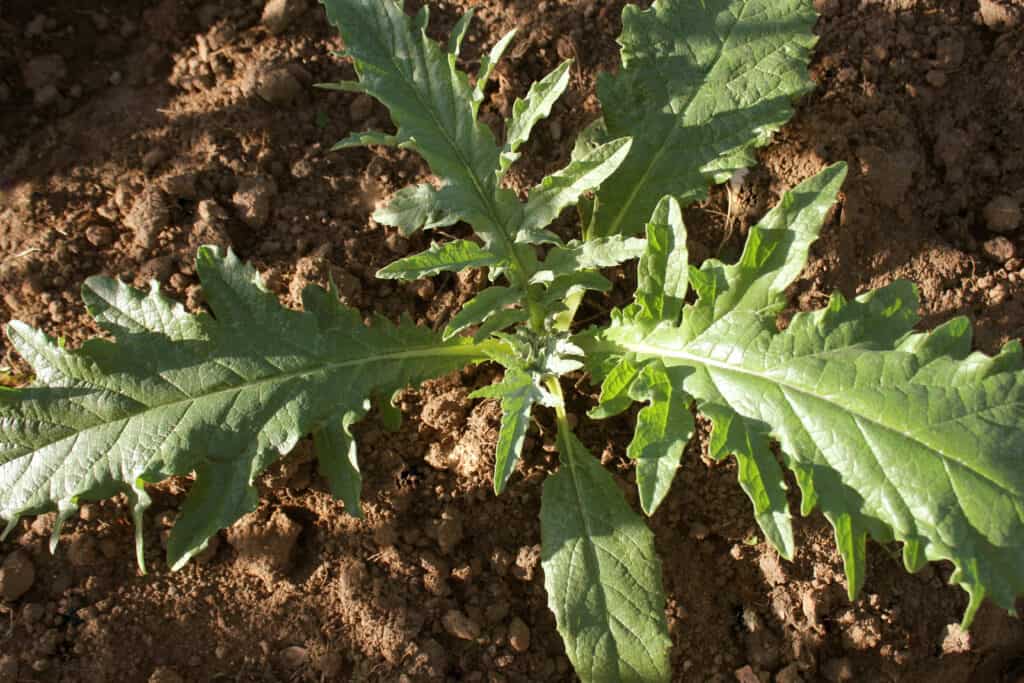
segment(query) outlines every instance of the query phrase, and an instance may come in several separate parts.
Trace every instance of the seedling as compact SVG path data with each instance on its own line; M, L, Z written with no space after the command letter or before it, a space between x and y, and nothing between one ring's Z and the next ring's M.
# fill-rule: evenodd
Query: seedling
M193 472L196 478L167 544L169 566L179 569L217 532L257 506L254 478L307 434L313 435L321 472L352 514L359 515L360 476L351 428L380 396L473 363L499 363L504 379L474 394L500 400L502 413L493 485L500 495L515 472L531 415L540 406L555 411L560 468L542 484L542 561L549 600L569 657L583 681L668 681L671 675L660 565L649 528L570 428L560 377L584 370L602 387L592 418L608 417L642 402L628 454L635 462L640 508L651 515L665 499L694 426L693 406L711 421L710 457L737 457L739 478L764 537L787 559L796 552L781 467L795 473L805 514L818 507L834 527L852 598L865 582L866 538L900 542L910 572L931 560L949 560L956 568L951 580L969 592L966 626L986 596L1009 610L1024 591L1024 376L1021 345L1012 341L995 357L971 352L970 324L957 318L928 333L914 332L918 303L914 286L902 281L849 300L834 294L824 310L796 315L782 331L776 319L844 180L845 165L832 165L789 191L750 232L738 263L689 265L681 208L754 161L752 151L791 116L793 99L811 87L806 71L815 17L808 0L657 0L648 11L627 5L623 15L622 69L598 83L604 116L580 137L570 164L544 179L522 199L503 185L503 177L569 82L570 63L563 63L515 102L501 145L477 116L492 69L513 37L508 34L483 58L474 82L455 65L471 15L459 20L445 49L426 37L427 8L410 18L393 0L325 0L329 20L337 26L360 79L327 87L371 94L389 108L396 133L362 132L337 145L398 145L422 155L440 182L401 189L374 218L406 233L465 222L476 238L450 240L390 264L378 276L411 280L466 268L487 268L491 284L463 307L441 333L376 317L369 326L331 290L306 288L303 312L285 309L235 255L203 247L196 263L211 313L188 314L153 287L145 293L104 277L89 279L82 294L91 313L115 341L92 340L71 351L18 321L7 326L11 342L36 371L36 383L27 389L0 389L0 511L9 532L22 515L58 510L53 539L81 502L126 493L133 507L140 564L147 484ZM583 292L612 288L599 270L638 258L635 299L602 326L575 332L572 323ZM581 210L581 239L565 242L546 227L574 204ZM769 446L777 441L782 465Z

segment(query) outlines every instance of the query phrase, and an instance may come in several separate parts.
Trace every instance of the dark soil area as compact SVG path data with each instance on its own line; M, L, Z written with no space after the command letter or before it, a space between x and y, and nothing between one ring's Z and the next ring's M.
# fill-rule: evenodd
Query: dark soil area
M262 0L0 0L0 320L21 319L75 345L96 332L77 293L86 276L102 273L143 285L153 277L192 308L203 305L191 259L200 243L229 245L259 268L270 288L293 306L304 284L334 279L348 304L441 326L484 282L479 272L399 286L372 276L389 261L430 245L428 235L406 239L368 217L395 190L427 174L423 163L406 152L380 149L325 151L351 131L389 126L386 110L361 95L313 90L312 83L353 77L318 5L287 0L265 16ZM24 520L0 547L0 681L574 681L546 603L539 560L540 481L556 466L552 418L543 411L505 495L494 497L490 481L499 414L495 403L467 398L496 373L485 365L406 391L401 402L405 424L391 435L373 415L359 426L366 520L354 520L330 497L306 442L261 481L261 508L221 535L200 560L173 574L162 561L162 543L191 481L184 477L155 487L147 531L149 575L138 575L126 500L86 504L64 530L55 555L47 550L53 515ZM791 298L794 310L819 308L834 289L849 295L904 277L918 283L925 327L962 314L976 321L976 347L989 353L1024 331L1024 127L1024 7L1016 0L818 0L820 40L811 69L817 85L731 200L723 189L687 212L692 257L735 256L747 230L787 189L834 160L852 167L843 196ZM679 681L841 681L1016 682L1024 680L1024 624L986 604L969 635L957 627L967 596L945 584L952 567L937 563L907 575L893 549L872 543L866 590L850 604L830 528L819 514L796 521L797 561L782 562L760 537L732 464L705 459L706 430L691 445L671 494L651 522L663 560L676 676ZM523 188L566 161L577 131L598 114L594 76L615 67L622 0L450 1L432 4L432 31L441 38L469 5L477 11L460 60L471 69L503 32L519 26L515 46L496 72L482 116L496 124L528 86L566 57L575 58L571 89L536 131L512 177ZM596 392L581 381L570 398L582 439L625 484L633 475L625 454L632 418L593 423L583 417ZM15 383L28 369L1 340L0 381ZM615 291L603 308L623 302Z

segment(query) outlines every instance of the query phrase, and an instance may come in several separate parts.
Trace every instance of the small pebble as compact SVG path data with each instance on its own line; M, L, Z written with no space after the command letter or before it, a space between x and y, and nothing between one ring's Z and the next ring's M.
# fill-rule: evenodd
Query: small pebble
M162 147L155 147L143 155L142 164L145 171L150 172L167 160L168 156L167 152Z
M463 612L456 610L450 610L442 617L442 624L446 632L455 637L464 640L476 640L480 635L481 630L480 626Z
M1011 196L1001 195L993 198L983 209L983 215L988 229L994 232L1003 233L1013 232L1021 226L1022 212L1019 202Z
M734 673L735 678L738 683L761 683L760 678L750 665L748 665L736 670Z
M154 187L147 187L137 196L125 221L128 226L134 230L134 240L137 245L145 249L149 249L156 246L159 233L170 224L170 213L166 199L161 191Z
M775 683L803 683L803 679L800 674L799 666L796 662L792 662L775 674Z
M972 645L972 641L970 632L963 630L958 623L951 623L946 626L941 647L943 654L961 654L970 652Z
M6 557L0 567L0 598L7 601L17 600L30 590L35 580L35 569L28 554L21 550L15 550Z
M175 671L168 667L159 667L154 670L148 680L148 683L184 683L184 679Z
M272 35L277 35L285 31L290 24L306 10L307 6L305 0L268 0L264 6L261 18L261 22Z
M266 223L271 213L271 200L276 192L276 186L269 179L258 177L248 177L240 180L237 189L232 198L238 217L251 228L257 229L262 228Z
M20 666L16 656L8 654L0 655L0 681L9 681L13 682L18 680Z
M983 243L982 248L983 252L988 259L997 264L1003 264L1015 257L1015 247L1012 241L1003 236L998 236L988 240Z
M94 521L98 519L100 515L100 509L98 505L94 503L86 503L81 506L79 510L79 516L82 521Z
M458 544L462 539L464 534L462 521L459 517L451 513L445 513L442 520L437 529L437 540L442 553L447 554L451 552Z
M941 88L945 86L947 81L946 73L940 70L934 69L929 71L928 71L925 77L927 82L933 87L937 88Z
M292 669L297 669L305 665L309 662L309 654L306 648L299 646L291 646L284 649L280 653L281 663L287 668Z
M256 91L259 96L268 103L276 105L287 105L292 103L300 97L303 92L303 86L287 68L278 68L263 74L259 81Z
M369 117L372 113L374 105L374 100L370 96L361 93L355 97L350 105L349 110L350 119L354 123L360 123Z
M109 246L114 242L116 237L114 231L111 227L100 224L88 225L85 232L86 240L92 245L99 248L103 248Z
M530 630L526 623L517 616L511 620L509 627L509 642L512 649L519 653L524 653L528 651L530 646Z

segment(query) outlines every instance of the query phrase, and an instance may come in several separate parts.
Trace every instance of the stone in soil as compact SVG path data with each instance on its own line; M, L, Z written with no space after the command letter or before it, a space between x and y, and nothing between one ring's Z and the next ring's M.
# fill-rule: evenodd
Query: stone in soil
M370 96L361 93L354 98L349 108L349 114L350 118L353 123L360 123L369 117L372 113L374 105L374 101Z
M993 262L999 264L1003 264L1016 257L1015 246L1010 240L1003 236L998 236L983 242L982 249L986 257Z
M283 33L292 22L306 11L307 7L305 0L268 0L264 6L261 18L261 22L273 36Z
M530 630L526 623L517 616L510 621L508 635L511 648L518 653L524 653L528 651L530 646Z
M20 666L16 656L8 654L0 656L0 682L5 683L14 683L18 680Z
M303 94L303 86L293 74L287 68L278 68L265 73L260 76L256 91L258 95L268 103L281 106L288 105L297 100Z
M748 665L736 670L734 673L735 678L738 683L761 683L760 678L750 665Z
M290 570L295 546L303 528L280 510L275 510L264 523L258 512L247 514L227 531L227 541L236 551L238 565L247 573L262 579L268 586Z
M297 669L309 663L310 657L307 649L300 646L291 646L284 649L279 653L280 659L284 667L291 670Z
M1017 0L978 0L978 16L982 24L991 29L998 31L1006 31L1018 27L1024 18L1024 7L1020 6Z
M18 599L30 590L35 580L35 568L28 554L20 550L15 550L6 557L0 567L0 598L6 601L13 601Z
M462 540L464 533L463 526L460 515L456 512L451 511L444 513L443 518L437 529L437 536L438 544L443 554L449 554Z
M161 666L154 670L148 680L148 683L185 683L184 679L174 670L168 667Z
M87 227L85 232L86 240L92 245L98 248L102 248L110 246L115 241L116 237L114 230L108 226L100 224L92 224Z
M254 229L262 228L267 222L270 215L272 198L276 193L276 188L272 180L261 177L249 177L240 179L237 189L231 199L238 216L245 224Z
M165 196L162 191L155 187L149 186L144 189L133 202L128 215L125 220L126 225L133 230L135 244L144 249L151 249L156 246L160 232L170 225L170 213Z
M455 637L464 640L476 640L480 635L481 629L479 625L463 612L456 610L450 610L442 617L442 624L446 632Z
M1021 204L1012 197L1005 195L999 195L990 200L983 210L984 219L989 230L999 233L1007 233L1015 231L1020 227L1022 216Z
M67 74L67 68L63 57L57 54L50 54L35 57L24 64L22 74L26 87L36 93L48 86L56 87Z
M540 559L540 545L524 546L519 549L515 563L511 568L512 575L517 579L524 582L528 582L532 581Z
M963 654L971 651L972 647L971 633L962 629L958 623L950 623L945 629L941 648L944 655L955 654Z

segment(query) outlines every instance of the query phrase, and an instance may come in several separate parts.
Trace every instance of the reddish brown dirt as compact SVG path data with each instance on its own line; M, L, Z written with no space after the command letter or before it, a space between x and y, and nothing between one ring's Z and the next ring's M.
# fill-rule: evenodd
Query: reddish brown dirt
M305 445L261 481L262 507L223 535L199 561L172 575L161 560L162 541L189 484L186 478L155 487L147 531L149 575L138 576L124 501L88 504L64 531L55 557L45 550L52 516L25 520L0 548L7 601L0 603L0 681L573 681L546 603L538 561L540 482L555 465L550 418L542 413L508 492L496 499L488 485L498 418L494 404L467 399L471 389L491 382L495 371L485 366L408 390L400 403L406 422L392 435L372 416L360 426L366 521L353 520L328 494ZM353 95L311 90L312 82L350 77L352 68L327 52L340 46L312 5L275 36L260 25L262 3L233 0L35 2L7 0L0 24L0 319L22 319L75 344L94 332L77 295L84 277L101 272L141 284L155 276L192 307L202 303L190 259L199 243L229 244L262 270L270 287L293 305L304 283L335 277L348 304L441 325L482 283L478 273L403 286L373 279L375 269L428 243L426 236L403 239L367 218L373 206L426 170L403 151L366 150L329 154L324 150L349 131L388 125L385 110ZM794 310L819 307L832 289L850 295L904 276L920 285L926 326L963 313L978 323L977 347L988 352L1021 335L1024 322L1024 243L1019 232L995 233L1010 204L1024 202L1024 42L1021 6L1010 0L815 0L823 14L813 72L818 83L731 203L723 190L687 213L695 256L735 255L746 230L782 192L830 161L847 160L852 168L841 203L791 296ZM731 464L706 463L703 438L693 441L674 489L652 522L664 566L676 678L681 681L1024 681L1024 627L987 605L969 637L956 631L965 595L944 585L951 567L936 564L915 575L905 574L892 549L873 544L865 595L851 605L829 528L819 515L797 521L797 561L779 561L760 538ZM479 6L462 58L469 66L504 31L519 26L518 47L498 70L484 118L496 122L531 82L566 57L576 58L572 88L531 142L513 177L522 187L565 160L576 131L596 115L594 74L615 64L621 0L605 3L456 0L435 7L432 31L444 37L463 6ZM580 436L626 484L632 475L623 455L632 423L629 417L599 424L580 418ZM0 341L0 364L16 377L27 369ZM594 393L581 383L571 401L582 416ZM590 315L622 301L615 292Z

